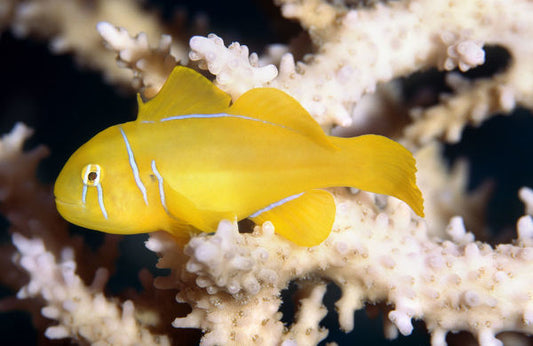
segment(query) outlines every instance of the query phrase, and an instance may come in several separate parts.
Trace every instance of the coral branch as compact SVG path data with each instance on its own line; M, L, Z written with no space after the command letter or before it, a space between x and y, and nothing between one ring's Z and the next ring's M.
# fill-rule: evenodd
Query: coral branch
M82 0L65 1L61 0L34 0L28 1L6 0L0 7L0 27L5 26L9 27L16 36L23 37L37 37L49 40L51 49L55 54L66 53L73 53L75 57L79 61L101 71L108 80L128 86L131 86L131 74L127 71L118 67L113 58L114 53L106 50L101 42L101 38L95 28L100 21L105 20L137 33L136 28L142 28L143 34L141 40L146 41L147 36L151 41L160 37L165 31L154 13L149 13L142 9L138 1L122 0L101 0L90 2ZM168 50L172 51L172 55L177 60L186 61L187 55L184 45L176 41L171 46L168 38L163 38L160 50L164 51ZM143 70L144 66L140 63L139 69Z
M155 96L162 86L173 68L177 62L175 55L171 54L171 48L172 38L168 35L162 35L157 48L151 48L148 43L148 39L145 33L139 33L134 39L129 35L126 29L122 28L118 28L106 22L99 22L96 27L110 49L118 52L118 60L120 64L131 69L134 73L134 88L143 91L143 95L148 98Z
M191 52L189 56L191 60L198 61L201 68L208 69L213 74L217 76L216 81L218 86L223 90L231 94L234 100L251 88L263 86L272 81L277 76L277 68L273 65L259 66L258 57L256 53L249 54L248 47L235 42L226 48L222 39L212 33L206 38L198 36L191 38L190 42Z
M60 218L56 211L50 187L40 184L36 178L36 169L40 161L48 155L48 149L43 146L39 146L28 152L23 151L23 143L32 135L33 131L22 123L17 123L10 134L4 135L0 141L0 202L1 200L0 210L11 224L14 232L18 232L28 236L40 235L54 253L59 253L61 246L57 240L68 238L67 224ZM42 228L47 228L50 232L43 232Z
M193 235L184 248L168 233L152 233L145 246L160 256L158 267L171 270L168 276L157 277L151 290L152 276L143 271L144 294L130 294L131 300L109 298L102 293L108 276L114 269L118 238L109 235L96 255L78 238L71 236L55 209L51 188L36 181L36 166L49 152L43 145L26 152L21 147L32 131L20 123L0 141L0 212L6 217L14 245L4 246L0 260L5 273L0 279L23 300L3 299L0 308L26 307L41 314L59 323L42 333L49 338L69 338L78 342L122 344L168 344L187 327L203 330L203 345L234 344L291 345L320 343L329 333L319 322L328 312L322 301L329 281L340 287L343 296L335 303L341 330L348 332L357 327L353 313L367 304L387 305L385 328L387 337L412 334L414 320L423 320L434 345L445 345L448 332L470 331L481 345L501 345L504 331L533 334L533 191L523 187L518 194L526 208L516 225L516 238L512 243L492 245L476 240L485 226L483 219L489 187L485 186L472 193L466 190L468 170L463 162L448 171L437 141L458 142L467 123L477 125L499 112L508 113L517 106L533 107L533 25L533 2L525 0L476 0L468 1L422 0L384 1L276 0L284 17L298 21L311 43L301 60L291 44L269 46L264 56L249 52L248 46L235 42L226 47L221 35L192 36L188 53L185 44L165 34L160 19L142 9L137 1L117 0L110 1L8 0L0 4L0 28L8 28L19 37L47 39L54 53L70 52L80 61L100 70L110 80L142 90L146 99L155 95L176 63L190 58L216 77L215 83L234 98L254 87L273 87L286 91L300 102L324 128L355 123L357 133L368 131L390 134L414 151L418 162L418 180L426 201L426 221L414 216L405 204L393 198L342 188L334 189L337 211L333 232L325 242L313 248L300 247L278 236L270 222L255 227L252 233L240 233L236 224L222 220L216 233ZM398 78L431 68L443 71L451 93L439 95L430 106L414 107L405 101ZM459 73L484 65L491 45L505 49L511 58L509 65L492 76L469 80ZM292 282L296 282L297 309L292 325L282 323L281 293ZM185 315L182 302L190 306Z
M253 82L247 86L236 75L242 64L243 50L223 49L221 39L215 36L204 38L194 37L191 41L191 59L205 61L205 65L199 64L217 76L220 72L223 77L217 81L222 88L233 95L239 95L247 88L259 86L271 86L279 88L294 96L322 125L339 124L345 126L350 123L352 110L364 95L375 91L377 83L387 82L396 77L432 67L450 71L457 66L463 71L484 63L483 46L487 44L500 45L508 49L515 60L507 70L474 95L462 97L467 102L476 102L477 107L463 107L459 110L442 108L440 118L453 117L455 124L450 140L457 140L461 128L474 119L482 119L497 111L509 111L516 103L532 107L531 103L533 86L531 80L524 77L533 74L533 66L526 57L532 55L531 46L527 43L532 35L529 16L533 9L529 1L517 0L511 6L496 0L463 2L452 5L445 1L417 0L378 4L372 9L358 10L332 6L320 1L308 1L280 0L283 15L298 19L310 32L312 40L318 48L310 58L296 64L289 52L282 58L277 78L274 71L264 78L252 78ZM425 143L431 138L442 135L449 126L445 123L433 134L422 131L409 130L407 137L414 143ZM494 87L500 91L502 101L491 107L481 107L492 103ZM433 115L422 115L430 123ZM502 35L502 30L509 33Z
M184 251L190 258L182 270L170 258L177 256L169 245L161 253L163 266L171 268L176 287L188 287L179 293L179 300L190 303L194 310L189 316L175 320L174 326L203 328L207 331L202 341L209 345L226 338L237 343L250 343L261 335L263 344L275 344L280 340L303 341L316 343L325 337L318 324L324 313L321 301L324 285L307 283L313 287L306 298L302 299L295 323L285 335L263 332L257 328L279 329L279 291L287 287L291 280L319 278L333 281L343 290L343 296L337 303L341 327L349 332L353 327L353 312L365 303L386 302L395 308L389 314L389 319L403 335L409 335L412 329L411 319L423 319L436 344L442 344L447 331L467 330L476 336L482 345L497 343L496 334L506 330L533 332L529 318L533 305L531 294L533 279L530 275L533 251L530 246L531 220L519 223L520 246L501 244L494 249L486 244L474 242L472 234L467 233L460 219L453 220L448 229L452 241L434 242L429 240L425 222L412 218L405 204L390 202L382 212L376 211L367 193L352 195L337 189L336 195L338 210L334 231L324 244L310 249L300 248L274 234L270 223L256 228L253 234L239 234L237 228L229 222L222 222L215 235L194 237ZM264 335L272 335L267 341Z
M93 282L89 287L84 285L82 280L76 274L76 263L74 259L72 249L64 247L59 264L52 253L47 252L43 242L40 238L28 239L16 233L13 236L13 242L17 248L19 254L17 261L30 275L30 282L18 291L17 298L22 299L39 296L47 302L41 311L45 317L57 320L60 324L47 328L45 334L48 338L53 339L71 338L79 342L127 345L139 344L148 345L170 345L170 340L165 336L153 335L136 320L134 303L130 301L124 302L121 307L115 302L106 299L101 292L107 280L107 273L104 269L98 272Z
M525 187L519 191L519 195L521 199L524 203L526 207L526 209L525 214L532 215L533 215L533 191L531 188Z
M493 189L490 182L484 183L474 191L468 192L467 188L469 171L468 164L465 160L457 161L450 171L441 155L443 150L438 143L432 143L420 149L416 154L417 166L417 181L423 193L424 199L424 205L429 234L446 240L449 236L445 231L451 218L457 215L463 215L465 226L479 236L486 236L483 233L487 226L485 222L485 212L490 195Z

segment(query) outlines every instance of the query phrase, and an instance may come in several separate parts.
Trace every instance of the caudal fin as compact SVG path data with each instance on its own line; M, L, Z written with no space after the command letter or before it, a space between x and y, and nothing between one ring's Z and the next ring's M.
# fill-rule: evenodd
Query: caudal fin
M393 196L407 203L417 215L424 217L422 194L416 184L416 163L411 153L400 144L383 136L373 135L365 135L353 138L344 138L330 137L333 143L341 149L342 160L345 160L346 167L341 174L347 174L342 180L348 182L350 186L371 192Z

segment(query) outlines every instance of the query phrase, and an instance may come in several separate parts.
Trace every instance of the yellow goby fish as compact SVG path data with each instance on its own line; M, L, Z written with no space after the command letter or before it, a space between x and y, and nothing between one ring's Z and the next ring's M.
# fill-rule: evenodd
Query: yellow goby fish
M340 186L350 186L377 193L394 196L406 202L418 215L423 216L423 198L415 182L415 161L410 152L399 144L382 136L366 135L354 138L339 138L328 136L300 104L284 92L271 88L258 88L248 91L230 105L231 98L199 73L179 65L173 71L160 92L145 104L138 95L139 111L137 120L107 128L78 149L70 158L57 178L54 190L58 212L67 220L83 227L111 233L129 234L165 230L180 238L188 237L193 229L212 233L221 219L249 219L259 224L270 219L278 234L302 246L318 245L329 235L335 216L335 204L332 195L321 188Z

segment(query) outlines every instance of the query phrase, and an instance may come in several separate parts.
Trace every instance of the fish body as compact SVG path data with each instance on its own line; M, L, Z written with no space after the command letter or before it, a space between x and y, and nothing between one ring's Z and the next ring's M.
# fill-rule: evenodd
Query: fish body
M407 202L418 214L422 215L422 197L415 183L415 163L410 153L399 144L382 136L368 135L347 139L327 136L313 119L294 99L277 89L263 88L252 89L230 106L229 97L196 72L177 66L159 94L145 104L140 98L138 120L110 127L98 134L74 153L58 177L54 191L59 212L68 220L85 227L113 233L134 233L165 230L179 237L188 236L193 229L212 233L221 219L253 219L257 224L271 219L277 232L300 245L313 246L324 240L330 232L335 213L335 206L332 196L322 188L338 186L351 186L366 190L395 196Z

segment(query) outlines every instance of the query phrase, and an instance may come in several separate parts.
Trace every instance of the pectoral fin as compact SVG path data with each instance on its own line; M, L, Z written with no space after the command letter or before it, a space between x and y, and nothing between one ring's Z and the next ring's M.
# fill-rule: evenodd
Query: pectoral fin
M267 221L271 221L275 228L276 233L300 246L305 246L309 247L318 245L328 237L332 228L335 216L335 203L333 197L329 192L322 190L312 190L301 194L287 198L261 210L248 217L257 224L261 224Z
M214 232L217 228L219 222L223 219L233 220L235 217L234 213L205 210L200 209L189 199L178 192L169 189L169 193L167 193L167 203L169 212L172 216L186 224L191 226L195 229L205 232Z
M164 230L172 235L175 241L178 245L183 246L188 243L191 237L199 232L191 225L186 223L181 220L175 219L170 222L170 228Z

